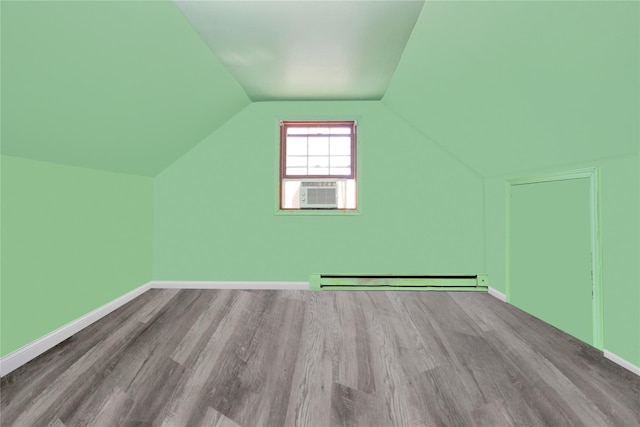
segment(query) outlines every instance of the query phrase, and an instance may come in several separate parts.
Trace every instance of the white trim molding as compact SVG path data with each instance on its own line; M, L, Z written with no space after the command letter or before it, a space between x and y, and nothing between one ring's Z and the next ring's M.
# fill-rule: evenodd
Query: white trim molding
M309 282L273 281L268 282L266 281L152 281L149 288L156 289L214 289L265 290L309 290Z
M231 281L151 281L62 326L51 332L0 358L0 378L4 376L30 361L100 319L149 290L166 288L177 289L251 289L274 290L309 290L309 282L253 282Z
M23 365L115 310L151 289L214 289L300 290L309 290L309 282L269 282L247 281L151 281L78 318L10 353L0 359L0 377L3 377ZM604 349L604 357L640 376L640 368L609 351ZM488 293L506 303L506 295L492 287L488 287Z
M0 358L0 378L4 376L30 361L88 326L122 306L150 289L150 283L147 283L68 323L51 332Z
M604 350L604 357L625 368L637 375L640 376L640 367L635 365L632 363L626 360L607 350Z
M506 302L506 295L503 293L499 291L494 288L490 287L488 287L488 293L498 299L504 302Z

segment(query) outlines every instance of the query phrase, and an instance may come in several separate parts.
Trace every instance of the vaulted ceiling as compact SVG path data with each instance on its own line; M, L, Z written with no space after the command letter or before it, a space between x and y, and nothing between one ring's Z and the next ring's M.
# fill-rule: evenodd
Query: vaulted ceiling
M468 166L486 176L544 165L552 165L637 152L640 139L640 2L529 2L361 0L340 1L276 0L246 1L18 1L0 1L2 46L1 55L1 130L2 154L153 177L254 101L273 100L333 100L376 99Z
M241 85L253 101L298 100L379 100L384 94L425 1L325 1L204 1L178 0L177 4L212 51Z

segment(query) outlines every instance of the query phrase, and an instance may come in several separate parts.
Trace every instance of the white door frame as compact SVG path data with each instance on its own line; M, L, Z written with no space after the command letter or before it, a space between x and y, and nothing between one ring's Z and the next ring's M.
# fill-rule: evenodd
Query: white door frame
M590 183L590 221L592 264L592 292L593 346L601 350L604 348L603 305L603 296L601 270L601 238L600 215L600 176L598 167L592 167L534 176L507 180L506 185L506 270L506 301L511 303L511 274L510 270L511 254L511 188L518 185L587 178Z

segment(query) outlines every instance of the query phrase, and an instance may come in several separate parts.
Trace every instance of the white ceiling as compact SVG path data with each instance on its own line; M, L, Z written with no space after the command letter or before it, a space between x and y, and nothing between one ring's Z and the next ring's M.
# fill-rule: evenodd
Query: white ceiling
M385 92L424 4L424 0L358 1L206 1L174 0L205 42L243 88L252 101L283 100L350 100L381 99Z

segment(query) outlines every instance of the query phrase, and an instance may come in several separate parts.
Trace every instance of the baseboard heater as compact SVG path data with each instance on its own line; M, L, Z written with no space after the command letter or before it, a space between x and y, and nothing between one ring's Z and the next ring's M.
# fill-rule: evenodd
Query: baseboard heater
M455 290L466 291L486 291L488 287L488 275L374 275L310 274L310 290L317 290L436 290L451 291Z

